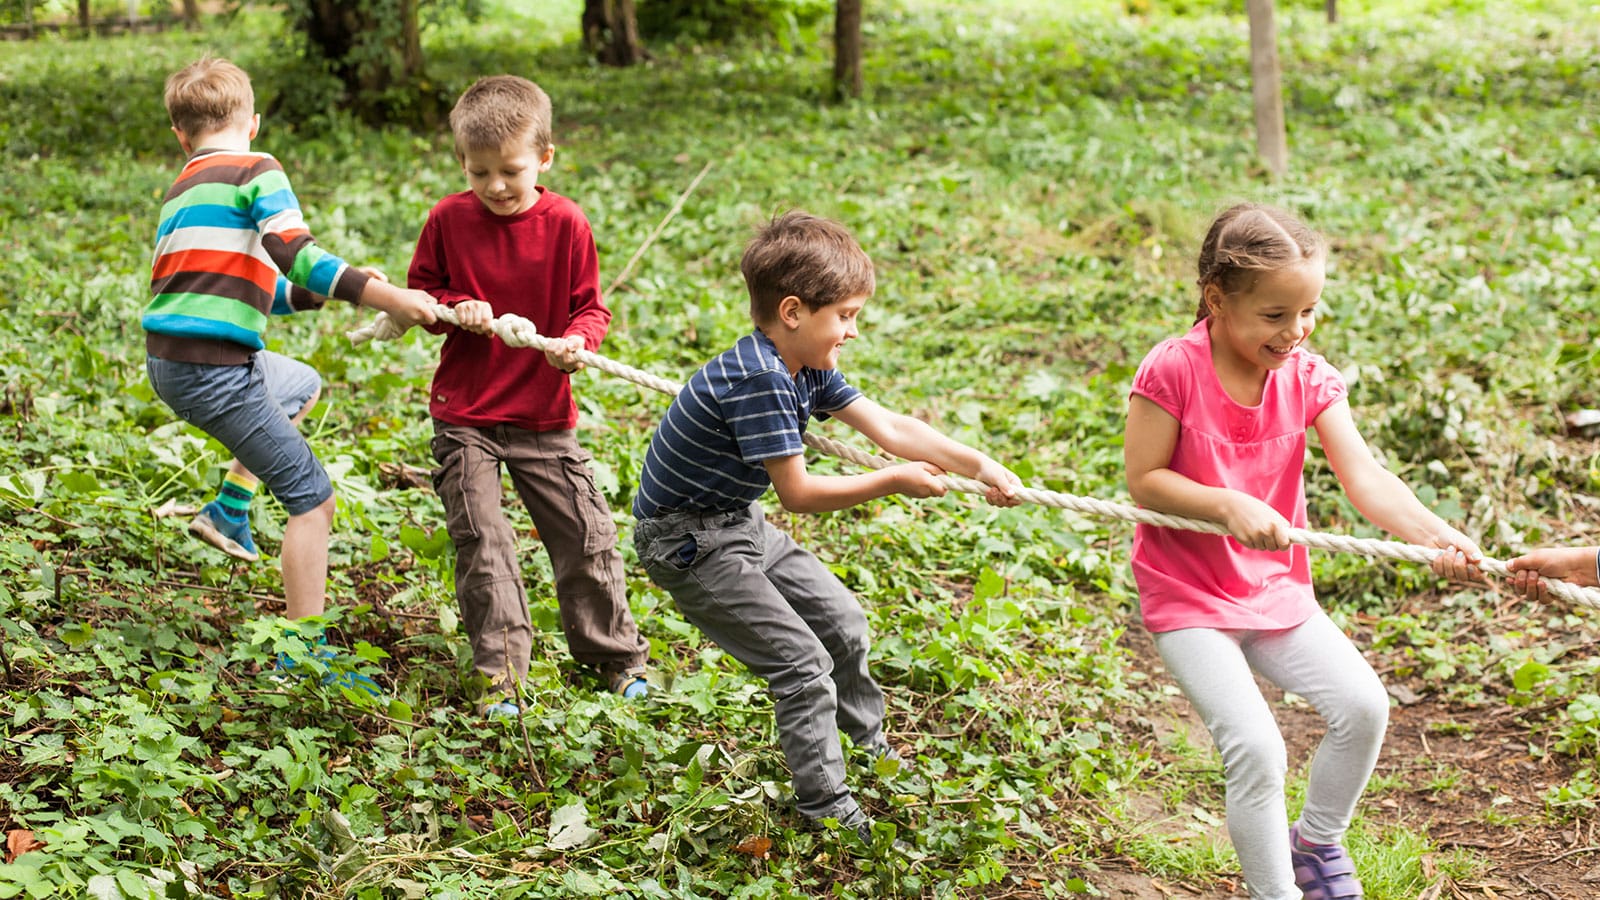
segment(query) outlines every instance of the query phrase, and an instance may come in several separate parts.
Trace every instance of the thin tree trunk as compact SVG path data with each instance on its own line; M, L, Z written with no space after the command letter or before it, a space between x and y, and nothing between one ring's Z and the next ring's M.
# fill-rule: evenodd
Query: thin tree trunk
M185 28L192 31L198 29L200 22L200 13L198 0L183 0L183 19L185 24Z
M604 65L623 67L635 65L647 58L638 30L634 0L586 0L582 18L582 30L585 47Z
M1328 24L1334 24L1338 22L1337 9L1337 0L1325 0L1325 10Z
M1287 171L1288 157L1282 98L1280 66L1276 48L1273 0L1247 0L1250 29L1252 86L1258 151L1263 161L1274 176L1281 176Z
M90 0L79 0L78 5L78 16L80 27L86 32L91 28L91 19Z
M864 85L862 66L862 30L863 0L836 0L834 89L838 97L859 97L863 93Z

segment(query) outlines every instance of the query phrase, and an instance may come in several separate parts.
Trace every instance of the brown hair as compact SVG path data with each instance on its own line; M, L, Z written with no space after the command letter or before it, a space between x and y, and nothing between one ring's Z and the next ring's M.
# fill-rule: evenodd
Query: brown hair
M812 312L854 296L870 295L876 290L873 263L845 226L835 221L795 210L780 215L758 230L743 252L741 268L750 295L752 320L759 325L773 321L780 302L787 296L797 296Z
M249 76L238 66L226 59L206 55L169 76L165 84L164 103L173 126L190 139L219 130L233 123L237 116L253 114L254 96Z
M1320 256L1325 252L1325 242L1321 236L1287 211L1263 204L1241 203L1224 210L1212 223L1204 239L1198 259L1198 283L1202 291L1195 321L1207 318L1206 288L1214 283L1225 294L1251 290L1262 273L1280 270Z
M455 140L455 150L459 158L469 151L498 149L515 140L526 139L530 148L541 154L552 145L552 106L548 95L532 81L514 75L496 75L479 79L462 94L451 111L449 121Z

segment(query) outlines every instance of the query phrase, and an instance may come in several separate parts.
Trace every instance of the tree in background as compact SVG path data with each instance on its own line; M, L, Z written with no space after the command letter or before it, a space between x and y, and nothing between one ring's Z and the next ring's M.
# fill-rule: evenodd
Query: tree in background
M287 0L283 7L292 31L303 39L303 48L310 62L325 67L344 87L343 104L369 124L400 123L434 128L440 125L449 100L426 76L420 37L420 5L427 0ZM429 5L440 11L468 11L470 0L437 0Z
M283 12L309 63L326 70L343 87L339 103L370 124L396 123L431 128L439 127L450 100L427 76L420 37L421 15L475 14L478 0L286 0ZM631 66L650 58L640 35L718 40L759 33L786 35L811 27L827 17L830 0L637 0L585 0L581 22L584 45L604 65ZM836 0L834 91L838 96L859 96L862 91L862 0Z
M601 64L614 66L631 66L649 57L641 42L635 7L633 0L586 0L582 19L582 31L585 48L594 54Z
M863 0L837 0L835 19L835 42L834 93L840 97L860 97L864 88L864 78L862 68L862 32Z

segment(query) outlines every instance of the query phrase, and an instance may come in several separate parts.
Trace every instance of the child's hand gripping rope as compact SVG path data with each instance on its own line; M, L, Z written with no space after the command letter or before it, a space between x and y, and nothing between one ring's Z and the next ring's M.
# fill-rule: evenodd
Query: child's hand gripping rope
M1107 518L1213 534L1230 535L1227 526L1203 520L1165 514L1133 506L1035 488L1019 487L1014 494L1018 500ZM1432 565L1436 558L1457 551L1388 540L1351 537L1290 527L1288 542L1325 550ZM570 355L577 362L668 395L676 395L683 385L585 350L577 350ZM530 347L545 352L561 344L561 339L542 336L530 320L510 314L492 319L488 329L510 347ZM808 432L803 438L807 446L874 470L902 464ZM1584 588L1562 581L1545 578L1539 581L1544 593L1578 605L1600 610L1600 588ZM346 333L353 344L396 339L408 330L381 313L369 324ZM989 496L992 486L973 479L947 474L940 477L948 490ZM1478 561L1480 571L1505 578L1515 577L1504 562L1487 556ZM434 311L439 321L458 325L457 315L450 307L436 306ZM1522 582L1532 575L1523 571L1516 587L1525 593Z

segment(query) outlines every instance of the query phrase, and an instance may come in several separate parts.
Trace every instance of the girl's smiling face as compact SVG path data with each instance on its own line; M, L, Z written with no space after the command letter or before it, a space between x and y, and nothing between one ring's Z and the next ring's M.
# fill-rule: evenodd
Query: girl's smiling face
M1250 289L1227 294L1214 285L1207 288L1207 299L1211 312L1214 351L1224 351L1237 362L1264 370L1278 369L1285 364L1314 331L1318 304L1325 280L1325 260L1318 256L1295 265L1261 273Z

